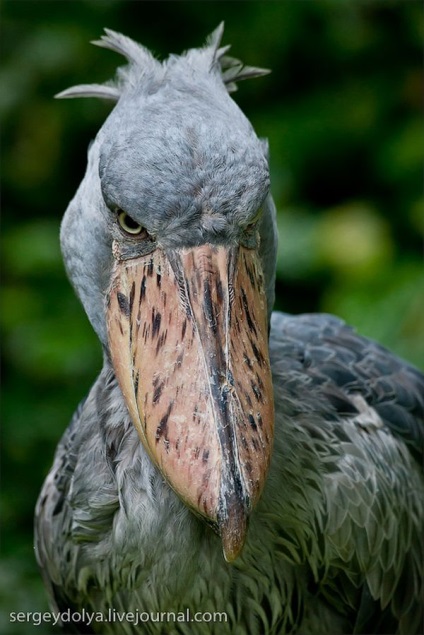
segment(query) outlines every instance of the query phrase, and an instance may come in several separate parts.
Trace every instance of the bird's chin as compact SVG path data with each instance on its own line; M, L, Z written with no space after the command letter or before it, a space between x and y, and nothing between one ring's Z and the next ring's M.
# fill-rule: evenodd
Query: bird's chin
M158 248L147 256L116 262L108 299L108 329L110 353L117 377L134 425L153 462L157 465L170 485L186 505L212 523L221 536L225 558L230 562L239 555L245 540L248 517L259 497L265 482L272 450L274 414L267 334L268 328L266 299L263 286L263 276L256 252L245 248L204 245L170 252Z

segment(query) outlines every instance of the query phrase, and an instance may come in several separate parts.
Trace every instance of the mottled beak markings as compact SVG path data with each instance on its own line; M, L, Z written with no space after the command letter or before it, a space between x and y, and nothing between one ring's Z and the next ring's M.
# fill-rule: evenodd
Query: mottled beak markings
M267 474L272 449L274 413L267 336L268 323L262 272L256 251L240 247L203 245L195 248L168 251L158 248L154 253L134 259L116 262L108 300L108 325L110 348L113 364L133 422L151 458L183 501L212 524L221 536L226 560L232 560L240 553L246 536L248 516L260 496Z

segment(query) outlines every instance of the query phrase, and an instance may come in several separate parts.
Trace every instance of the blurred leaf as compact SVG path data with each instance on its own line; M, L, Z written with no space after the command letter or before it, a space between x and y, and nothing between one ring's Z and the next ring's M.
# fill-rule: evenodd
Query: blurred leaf
M53 273L63 268L59 242L59 222L47 219L24 223L18 219L15 227L3 233L1 244L4 267L5 271L12 277L29 276L41 276L47 273Z
M317 251L315 234L318 222L317 218L304 210L300 210L284 209L284 213L279 215L277 219L279 238L279 246L277 260L277 275L286 278L298 278L312 275L317 265Z
M100 352L100 346L95 336L85 321L73 319L69 317L59 324L57 318L29 321L16 327L9 336L7 344L7 352L19 367L30 374L36 368L38 372L38 378L46 380L62 375L77 376L84 373L90 368L97 369Z
M322 311L335 313L347 320L363 335L367 336L394 350L400 356L406 358L419 367L424 368L424 296L422 292L424 285L424 272L421 263L398 263L396 267L390 266L376 274L374 278L365 280L340 277L337 283L325 293L322 303Z
M335 270L336 275L340 275L344 280L348 276L362 281L387 267L391 263L393 256L393 247L387 223L377 214L364 203L349 203L344 206L328 210L321 214L314 237L317 246L318 258L321 263Z
M424 123L422 117L410 120L397 130L391 132L386 141L381 147L378 157L379 164L383 177L392 184L405 181L407 186L412 180L412 185L418 182L417 176L421 174L424 161Z

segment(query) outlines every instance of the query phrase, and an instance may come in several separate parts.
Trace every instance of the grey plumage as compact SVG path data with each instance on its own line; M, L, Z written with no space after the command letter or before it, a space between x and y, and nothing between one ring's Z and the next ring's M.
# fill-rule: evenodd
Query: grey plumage
M118 102L90 149L88 171L63 220L61 239L67 271L104 348L104 368L85 401L81 404L57 449L54 465L45 483L36 510L36 553L53 605L61 611L68 607L106 613L110 607L120 611L226 611L227 623L171 623L145 623L141 632L128 621L95 623L80 632L123 633L191 633L245 635L297 633L419 633L422 624L424 496L423 454L424 436L424 376L379 346L357 335L341 321L329 315L271 315L269 345L275 400L275 434L272 462L262 495L252 514L243 554L231 565L223 560L220 538L178 498L141 443L116 378L108 341L105 300L111 297L111 277L117 252L122 263L155 250L184 252L205 244L229 246L244 244L258 253L264 276L266 302L270 314L274 299L276 240L275 210L269 191L267 147L227 94L237 80L263 74L226 56L227 47L220 48L222 26L209 39L206 46L160 64L145 48L109 30L99 44L124 54L131 63L112 84L79 86L60 96L101 96ZM149 233L148 241L123 240L116 223L116 210L122 209ZM262 396L257 385L252 391L258 402Z

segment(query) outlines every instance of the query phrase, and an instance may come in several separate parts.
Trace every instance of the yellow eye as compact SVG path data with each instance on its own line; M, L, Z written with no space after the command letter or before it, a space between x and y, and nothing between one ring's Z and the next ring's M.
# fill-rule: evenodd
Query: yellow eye
M119 224L123 231L129 234L134 235L139 235L143 230L142 226L135 221L124 211L120 211L118 216L118 220Z
M251 221L245 228L246 233L251 233L255 231L256 231L257 225L259 220L262 213L262 209L260 208L253 219Z

